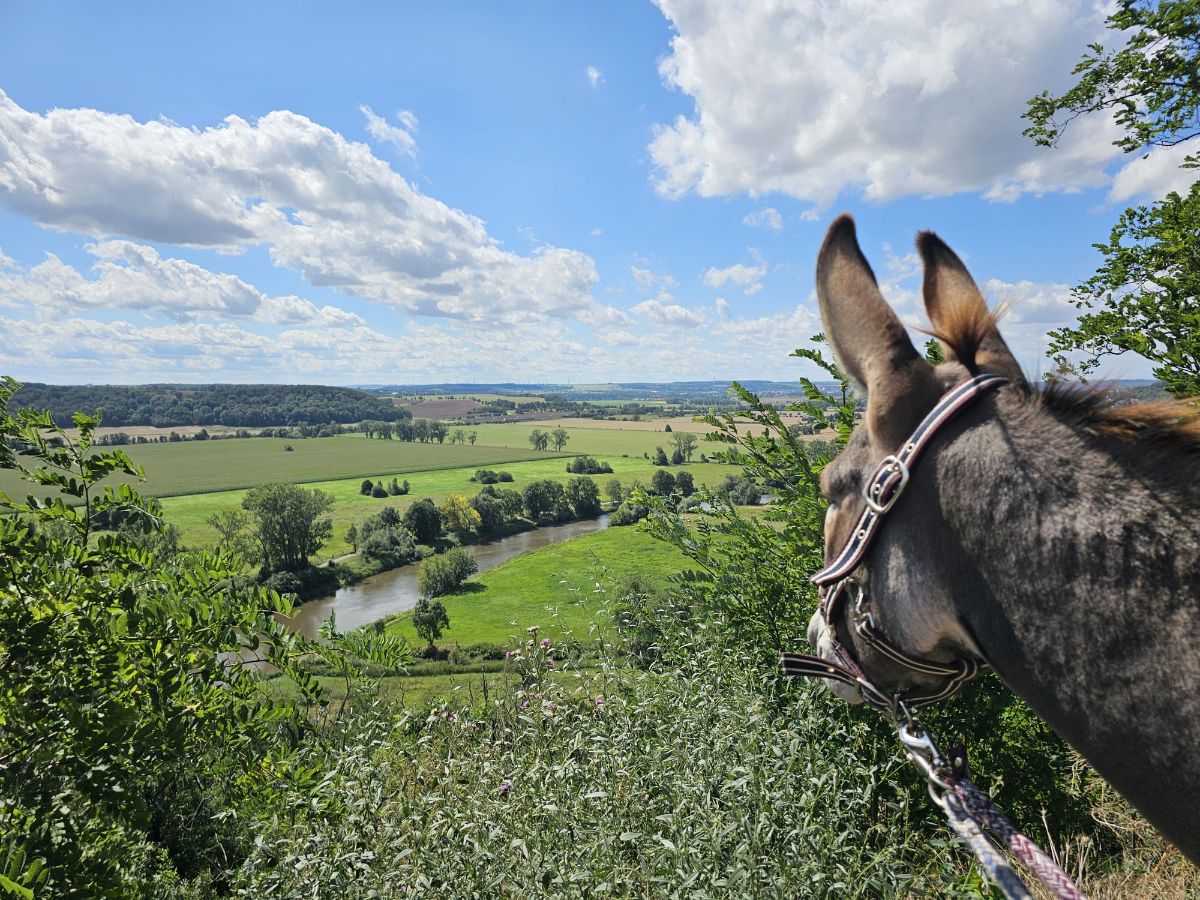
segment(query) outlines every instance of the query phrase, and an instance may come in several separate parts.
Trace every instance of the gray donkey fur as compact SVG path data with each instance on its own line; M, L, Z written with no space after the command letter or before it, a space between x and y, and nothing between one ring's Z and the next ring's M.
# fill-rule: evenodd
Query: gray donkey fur
M856 242L853 220L844 215L829 230L818 261L818 294L827 333L840 364L869 394L865 421L822 478L832 505L826 524L827 558L837 553L863 508L861 485L885 454L893 453L944 391L981 371L1007 375L1012 383L972 405L945 429L917 463L904 495L888 515L860 574L878 624L891 641L909 652L942 661L978 655L1190 859L1200 865L1200 422L1192 405L1164 404L1115 409L1094 393L1058 389L1034 390L1027 385L964 265L938 238L926 232L917 239L925 264L925 306L949 360L935 369L922 359L881 294ZM869 677L890 691L922 683L857 641L852 628L838 627ZM828 657L826 629L818 616L810 627L810 641Z

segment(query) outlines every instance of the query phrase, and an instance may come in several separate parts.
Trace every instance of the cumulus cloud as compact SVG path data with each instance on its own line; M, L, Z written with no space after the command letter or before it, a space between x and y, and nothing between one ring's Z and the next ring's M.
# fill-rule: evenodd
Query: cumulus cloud
M766 208L749 213L742 220L743 224L750 227L767 229L777 233L783 229L783 221L779 211L772 207Z
M418 124L416 116L406 110L398 110L397 117L401 126L392 125L385 119L375 114L369 106L363 105L359 108L366 119L368 132L378 141L389 143L402 153L415 160L417 153L416 141L413 134Z
M656 325L673 328L695 328L705 323L703 315L676 303L670 302L673 298L665 294L657 298L646 300L632 307L631 312Z
M717 297L714 304L718 316L722 318L726 318L729 316L730 308L728 302L722 297Z
M763 286L761 280L767 273L766 263L759 254L754 254L757 263L752 266L740 263L722 269L714 267L709 268L702 276L703 283L710 288L719 289L727 285L734 285L742 288L745 295L750 296L761 290Z
M13 268L0 273L0 294L29 304L42 317L89 309L122 309L160 313L175 320L192 320L207 316L244 318L270 324L308 324L329 327L350 327L364 324L359 316L333 306L316 307L312 302L293 296L271 297L234 275L213 272L191 262L175 258L163 258L154 248L121 239L86 245L85 249L95 260L89 277L50 253L44 261L23 272Z
M1193 143L1183 143L1173 147L1157 148L1150 154L1134 158L1117 172L1109 193L1109 200L1116 203L1143 202L1161 199L1173 190L1184 195L1200 176L1200 171L1193 169L1182 169L1181 165L1189 154L1197 152Z
M603 74L600 69L594 66L588 66L586 70L586 76L591 87L596 88L603 83Z
M1107 183L1103 170L1119 153L1111 144L1116 132L1110 121L1077 122L1054 151L1037 148L1021 134L1025 101L1036 93L1069 85L1069 62L1103 31L1103 10L1087 0L997 0L957 7L952 16L936 0L898 0L886 4L860 0L835 4L790 0L746 5L710 0L655 0L677 32L659 69L666 83L693 98L694 113L659 127L650 147L660 193L668 196L782 192L824 208L844 190L860 191L871 201L978 190L1002 201L1026 192L1069 191Z
M88 109L55 109L43 115L25 110L0 91L0 205L45 226L101 237L113 236L238 252L251 245L266 245L274 264L299 271L310 281L417 314L493 322L595 315L598 305L590 293L598 278L593 260L581 252L544 245L526 257L503 249L478 218L423 194L365 146L292 112L274 111L252 123L233 115L210 129L186 128L167 121L139 122L129 116Z

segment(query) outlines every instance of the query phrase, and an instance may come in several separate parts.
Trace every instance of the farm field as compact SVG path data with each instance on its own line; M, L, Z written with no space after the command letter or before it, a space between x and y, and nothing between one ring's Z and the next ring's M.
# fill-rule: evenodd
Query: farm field
M468 645L484 642L504 645L533 625L539 626L541 635L554 641L567 636L589 642L597 631L609 634L613 628L609 597L613 582L633 574L642 575L651 586L665 587L668 576L687 567L688 560L676 549L645 534L638 527L612 527L600 532L583 536L519 556L469 581L462 592L441 598L446 607L451 624L438 643L443 646ZM401 635L416 647L422 643L413 630L408 613L389 621L387 631Z
M528 445L505 447L412 443L389 440L373 440L356 434L300 440L258 438L137 445L120 448L145 468L148 481L140 486L141 492L160 497L241 489L272 481L303 483L340 479L400 475L411 472L464 467L490 467L516 461L542 459L557 462L563 455L532 450ZM22 497L28 488L12 471L0 470L0 490ZM294 449L289 452L283 448L289 443ZM128 480L127 476L113 480Z
M586 419L574 418L552 419L541 421L520 423L530 428L539 427L543 429L561 426L569 430L576 428L582 431L603 430L607 431L658 432L669 442L670 434L665 432L665 426L669 424L673 432L689 432L699 435L704 435L714 430L710 425L694 422L692 416L675 416L650 419L628 420ZM802 420L801 414L781 412L780 416L786 424L799 424ZM822 435L802 436L806 439L831 439L834 431L828 430ZM474 426L479 427L519 427L514 424L513 426L502 425ZM670 445L664 445L664 449L670 450Z
M331 514L334 526L333 539L321 550L321 559L343 555L352 550L343 537L350 523L358 524L387 505L393 505L403 510L418 499L430 497L439 502L450 494L474 495L483 487L469 480L480 465L471 465L452 469L440 469L415 472L374 471L362 476L374 480L396 476L410 482L410 494L377 499L359 493L362 478L339 479L306 483L306 487L319 489L333 495L336 501ZM205 523L206 518L226 508L240 508L244 489L163 498L165 519L181 529L183 542L190 546L206 547L214 544L217 534ZM565 472L566 458L552 455L548 458L489 466L512 473L514 481L496 487L521 489L531 481L545 479L565 481L573 476ZM657 468L640 457L627 459L608 456L603 458L615 469L612 474L591 476L603 492L608 480L616 478L629 488L636 480L648 485ZM715 486L725 475L737 473L734 468L714 463L696 464L683 467L668 467L673 473L685 468L691 473L697 485Z
M662 447L669 454L673 448L671 434L663 431L664 419L657 422L614 422L580 419L564 419L505 424L484 424L472 426L471 430L478 431L478 445L515 448L529 446L529 435L535 429L548 430L560 425L568 431L569 439L563 450L572 454L641 456L645 453L653 454L657 445ZM692 458L697 459L701 453L711 454L722 447L718 444L701 439ZM642 426L634 429L621 426Z

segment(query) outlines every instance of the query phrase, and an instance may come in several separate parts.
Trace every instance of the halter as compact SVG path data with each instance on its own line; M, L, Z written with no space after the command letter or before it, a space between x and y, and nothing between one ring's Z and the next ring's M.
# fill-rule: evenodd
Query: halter
M865 508L848 540L833 561L810 579L819 586L819 611L826 625L836 661L808 654L781 653L783 675L833 679L858 690L868 704L893 711L900 705L914 710L948 697L989 667L983 660L971 657L946 663L914 657L888 640L876 626L866 593L853 574L862 565L872 541L885 517L901 496L909 480L912 465L942 427L976 398L1009 382L1001 375L981 374L946 393L920 423L898 453L884 457L863 489ZM878 652L902 666L917 673L941 677L941 685L924 690L915 689L891 696L869 680L848 648L837 639L836 617L843 603L851 603L853 626L860 638Z

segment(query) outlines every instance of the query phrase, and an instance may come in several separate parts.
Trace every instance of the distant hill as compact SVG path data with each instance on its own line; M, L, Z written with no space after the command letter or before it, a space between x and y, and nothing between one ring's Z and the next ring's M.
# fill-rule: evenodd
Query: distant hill
M246 427L279 426L357 422L366 419L392 421L411 418L411 414L385 398L353 388L312 385L182 385L160 384L129 386L98 385L72 386L25 383L14 396L10 406L13 411L20 408L49 409L57 422L69 425L74 412L101 413L105 427L140 426L172 427L188 425Z

